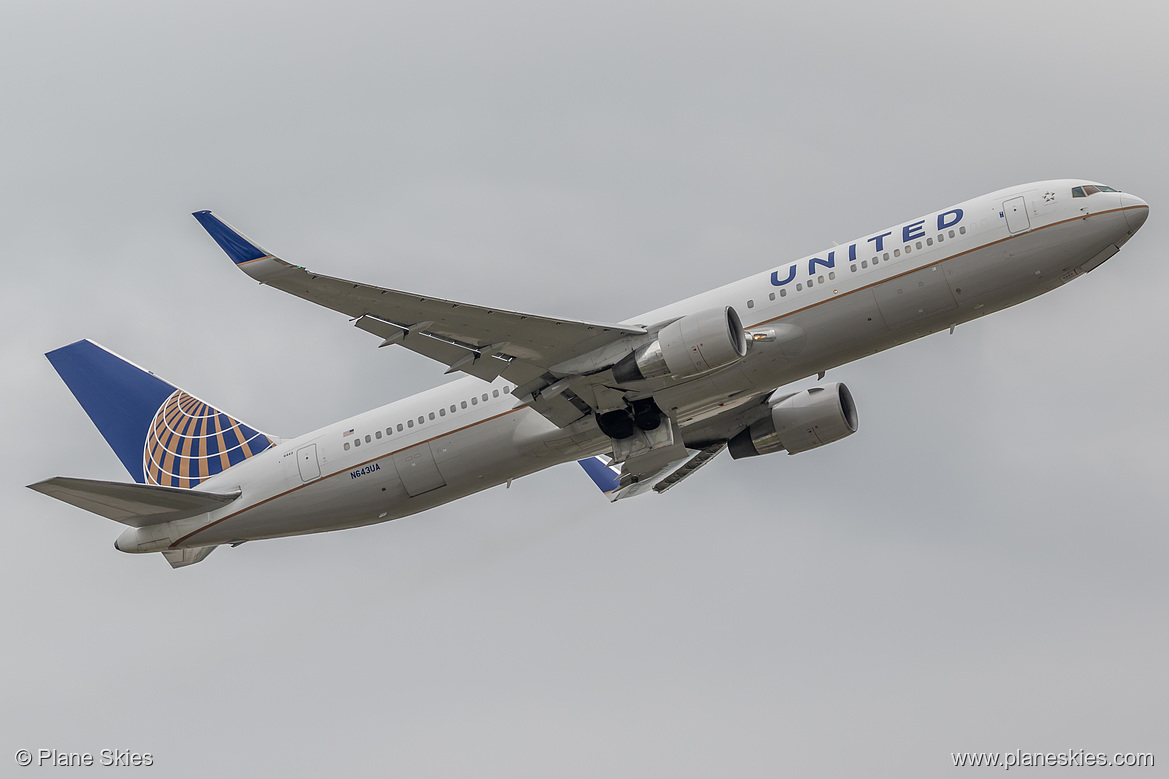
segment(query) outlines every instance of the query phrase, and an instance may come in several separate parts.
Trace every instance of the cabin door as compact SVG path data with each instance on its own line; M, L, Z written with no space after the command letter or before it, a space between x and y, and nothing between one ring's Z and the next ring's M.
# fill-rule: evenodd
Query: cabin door
M1005 216L1009 230L1012 234L1021 232L1030 228L1028 213L1024 197L1017 197L1003 203L1003 212Z
M300 475L303 482L309 482L319 478L321 474L317 455L316 444L314 443L302 447L297 450L297 458Z

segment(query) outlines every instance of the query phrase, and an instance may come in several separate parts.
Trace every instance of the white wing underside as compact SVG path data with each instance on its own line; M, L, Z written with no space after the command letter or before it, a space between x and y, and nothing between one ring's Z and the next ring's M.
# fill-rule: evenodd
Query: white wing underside
M726 442L718 442L698 450L682 449L683 456L656 467L646 463L633 460L618 464L611 458L603 456L591 458L612 473L613 484L611 489L607 489L606 494L611 502L652 492L660 494L672 488L712 460L727 447Z

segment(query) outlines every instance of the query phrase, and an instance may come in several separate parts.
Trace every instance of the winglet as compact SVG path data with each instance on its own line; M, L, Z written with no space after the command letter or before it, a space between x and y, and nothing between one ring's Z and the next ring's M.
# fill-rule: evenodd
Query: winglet
M603 456L595 456L577 461L596 485L603 493L610 497L611 501L617 499L611 495L619 488L620 469L611 465Z
M272 256L225 222L220 219L207 209L192 214L216 242L233 261L237 265Z

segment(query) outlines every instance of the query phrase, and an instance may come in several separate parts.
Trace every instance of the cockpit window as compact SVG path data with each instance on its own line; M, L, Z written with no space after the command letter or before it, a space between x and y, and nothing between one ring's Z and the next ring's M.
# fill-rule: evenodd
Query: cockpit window
M1102 185L1086 185L1072 188L1072 195L1074 198L1085 197L1100 192L1118 192L1118 190Z

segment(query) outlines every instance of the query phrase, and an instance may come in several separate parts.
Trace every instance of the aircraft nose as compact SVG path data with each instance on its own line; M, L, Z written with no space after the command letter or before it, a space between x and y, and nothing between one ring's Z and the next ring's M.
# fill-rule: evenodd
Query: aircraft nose
M1135 233L1144 223L1148 217L1149 207L1147 203L1140 198L1130 194L1124 193L1121 198L1121 204L1131 233Z

